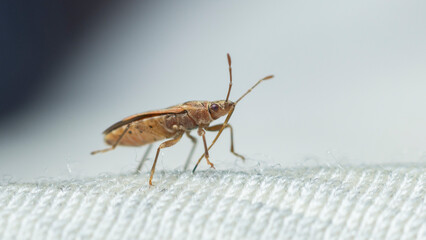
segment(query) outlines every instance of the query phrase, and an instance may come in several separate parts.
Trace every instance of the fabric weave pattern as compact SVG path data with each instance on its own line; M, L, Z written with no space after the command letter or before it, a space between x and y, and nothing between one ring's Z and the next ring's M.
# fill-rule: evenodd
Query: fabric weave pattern
M193 176L190 172L174 171L157 171L154 180L155 187L148 187L148 173L137 175L106 175L88 179L37 183L3 183L0 187L0 239L355 239L426 239L426 170L425 166L348 167L313 167L254 170L242 172L209 170L196 172Z

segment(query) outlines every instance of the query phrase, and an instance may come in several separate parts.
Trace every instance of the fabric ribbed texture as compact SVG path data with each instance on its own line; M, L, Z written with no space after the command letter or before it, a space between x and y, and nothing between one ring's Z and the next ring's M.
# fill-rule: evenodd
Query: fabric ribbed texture
M0 187L0 239L292 239L426 239L426 203L425 199L426 171L425 166L396 167L325 167L252 170L248 172L217 171L213 170L201 171L194 173L177 171L155 172L153 188L148 186L148 173L137 175L107 175L89 179L28 184L16 183L3 183Z

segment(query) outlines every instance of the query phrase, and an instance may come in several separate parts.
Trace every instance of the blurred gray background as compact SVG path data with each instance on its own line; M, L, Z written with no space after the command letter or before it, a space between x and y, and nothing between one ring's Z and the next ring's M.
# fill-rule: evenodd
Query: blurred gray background
M426 1L384 1L370 0L349 2L335 1L144 1L107 2L93 1L90 7L83 3L74 5L69 15L63 15L70 6L43 9L55 13L46 20L43 11L35 17L19 18L12 12L6 26L10 34L31 43L25 50L10 37L11 45L3 44L7 54L2 56L2 114L0 118L0 175L3 180L34 180L46 178L95 176L102 173L124 173L133 171L146 148L118 147L115 151L92 156L88 153L104 147L102 131L110 125L128 115L163 108L190 100L216 100L225 99L229 80L225 53L230 52L233 62L234 83L230 99L235 100L259 79L273 73L276 78L260 85L238 105L230 122L234 126L236 151L248 157L245 164L229 153L229 132L225 131L211 152L211 160L220 169L242 169L263 166L300 166L326 164L426 163ZM182 168L191 146L187 137L176 145L161 152L157 170ZM42 29L38 32L14 30L31 23L30 29ZM156 151L152 151L144 170L150 169ZM193 161L203 152L200 138ZM34 11L28 6L14 6L19 10ZM46 49L33 44L35 37ZM57 50L57 41L67 43ZM47 61L43 61L46 52L52 53ZM19 81L14 76L22 76L26 81ZM207 134L210 142L216 134ZM200 169L208 168L203 160ZM43 69L43 74L37 75L38 69Z

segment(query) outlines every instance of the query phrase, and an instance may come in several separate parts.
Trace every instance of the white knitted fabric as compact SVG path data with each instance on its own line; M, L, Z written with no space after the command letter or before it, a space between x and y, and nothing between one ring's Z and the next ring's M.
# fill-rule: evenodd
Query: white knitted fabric
M239 172L207 170L194 173L177 171L165 172L157 171L154 178L154 187L148 187L148 174L137 175L103 176L91 179L24 184L20 183L5 183L0 186L0 239L355 239L426 239L426 204L425 200L426 168L422 166L405 167L327 167L253 170L249 172Z

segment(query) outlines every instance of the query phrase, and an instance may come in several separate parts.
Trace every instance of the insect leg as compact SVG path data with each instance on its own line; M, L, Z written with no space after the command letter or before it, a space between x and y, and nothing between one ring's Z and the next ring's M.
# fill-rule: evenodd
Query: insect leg
M242 159L243 160L245 160L245 157L239 154L234 151L234 145L233 130L232 126L229 124L227 124L223 129L228 128L230 129L231 141L231 145L230 149L231 153L232 153L236 156ZM218 131L222 128L224 124L220 124L212 126L204 129L207 131Z
M205 136L205 132L200 126L198 129L198 133L201 137L202 135L205 150L204 157L205 157L207 162L211 167L212 168L214 168L214 164L209 161L209 156L206 140Z
M193 145L192 147L189 155L184 166L184 170L186 170L187 169L194 152L197 142L197 139L191 135L189 131L187 131L185 132L188 137L192 141Z
M100 150L98 150L91 152L91 155L98 154L96 153L106 152L112 150L116 149L115 148L119 143L125 134L127 133L130 126L130 124L128 124L123 132L114 144L109 148L104 149Z
M226 119L225 119L224 123L223 123L221 128L212 142L208 148L209 151L211 148L217 140L223 131L223 130L227 124L230 118L231 117L234 110L234 108L232 108L229 112ZM205 154L203 154L199 159L193 170L193 174L194 173L198 166Z
M146 160L148 155L152 148L152 145L154 144L150 144L146 150L143 156L141 161L138 166L136 172L136 174L140 173L140 171L143 165Z
M166 141L161 144L160 145L157 150L156 156L152 167L149 181L149 185L152 185L152 180L155 170L156 165L158 158L160 150L160 149L169 147L175 145L182 137L184 132L179 132L173 139Z

